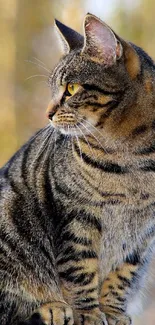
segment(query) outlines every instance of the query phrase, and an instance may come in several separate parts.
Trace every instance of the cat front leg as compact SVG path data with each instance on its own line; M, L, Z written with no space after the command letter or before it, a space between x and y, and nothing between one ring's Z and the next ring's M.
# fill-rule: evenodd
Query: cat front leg
M139 289L140 284L139 282L142 276L145 266L144 260L145 259L141 260L138 253L135 252L129 256L126 260L126 262L117 267L116 270L109 273L107 278L104 281L101 289L100 298L100 308L106 315L109 325L129 325L133 323L130 316L128 313L128 303L137 292Z
M62 287L63 295L66 301L68 301L73 308L74 318L75 324L78 325L84 324L87 325L107 325L106 319L104 314L100 311L99 307L98 292L98 281L99 283L98 274L98 261L94 258L87 257L87 259L85 254L86 261L76 261L76 265L74 268L73 266L65 272L60 272L60 275L62 283Z
M62 229L59 241L61 243L59 247L59 254L57 260L58 271L62 287L64 299L73 307L75 324L103 325L107 325L104 313L101 312L99 308L99 251L101 235L101 226L99 220L87 213L85 218L75 218L70 225Z

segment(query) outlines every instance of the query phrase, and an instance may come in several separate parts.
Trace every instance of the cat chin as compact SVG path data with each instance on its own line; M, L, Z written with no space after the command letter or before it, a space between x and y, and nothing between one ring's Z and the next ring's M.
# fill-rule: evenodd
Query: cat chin
M58 126L53 126L53 124L51 125L54 130L58 131L63 134L65 135L78 136L82 135L82 133L75 127L66 127L68 126L64 127Z
M70 128L69 130L64 128L59 128L59 130L62 134L66 135L75 136L80 136L83 134L78 130L76 129L78 128Z
M90 133L88 127L87 129L82 126L79 127L78 125L73 126L69 125L69 124L65 126L59 125L58 124L56 125L51 121L50 120L51 127L56 130L65 135L76 136L81 136L88 135Z

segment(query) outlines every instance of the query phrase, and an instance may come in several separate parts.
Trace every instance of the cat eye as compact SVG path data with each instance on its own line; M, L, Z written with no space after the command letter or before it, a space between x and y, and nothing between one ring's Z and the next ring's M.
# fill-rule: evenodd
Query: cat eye
M68 83L66 87L66 91L68 96L73 96L78 90L80 86L78 83Z

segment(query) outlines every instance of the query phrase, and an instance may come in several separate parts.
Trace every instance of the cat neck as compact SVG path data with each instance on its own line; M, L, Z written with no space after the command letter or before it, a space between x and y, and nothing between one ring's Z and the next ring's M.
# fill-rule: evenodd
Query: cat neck
M110 160L118 161L120 160L130 164L131 160L136 162L138 158L138 154L148 152L150 151L151 153L155 152L155 119L151 120L153 121L149 121L144 124L141 124L135 127L131 133L123 136L118 133L109 132L109 134L105 129L105 132L102 131L103 136L97 134L89 135L79 136L72 138L72 142L73 150L77 159L81 163L85 159L89 164L89 160L93 160L96 164Z

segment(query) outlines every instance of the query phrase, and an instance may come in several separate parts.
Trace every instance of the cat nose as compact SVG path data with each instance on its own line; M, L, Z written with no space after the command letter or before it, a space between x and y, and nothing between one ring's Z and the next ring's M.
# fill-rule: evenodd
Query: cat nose
M52 100L51 100L48 106L46 111L46 115L48 119L52 120L53 117L57 111L59 105L54 102L56 101Z
M52 111L54 112L50 112L48 115L48 119L52 120L52 119L56 112Z
M64 92L64 86L60 86L58 92L57 90L56 94L53 94L52 98L47 108L46 113L47 118L51 120L53 119L53 117L57 111L60 106L61 100L63 96Z

